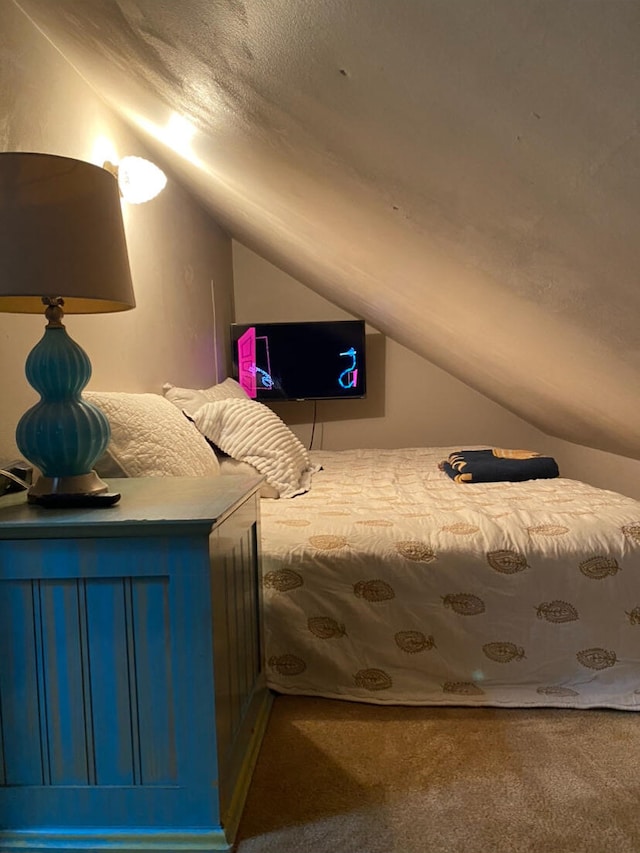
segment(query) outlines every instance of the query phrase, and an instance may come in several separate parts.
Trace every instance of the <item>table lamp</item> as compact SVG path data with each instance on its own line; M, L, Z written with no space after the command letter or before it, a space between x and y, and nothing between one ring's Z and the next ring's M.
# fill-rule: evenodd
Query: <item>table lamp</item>
M43 313L48 321L43 336L28 356L25 369L27 380L42 398L19 419L15 437L20 453L41 472L27 493L28 502L50 507L103 506L115 503L119 498L92 468L106 449L110 434L109 422L101 410L80 397L91 375L91 364L84 350L68 335L62 321L64 314L123 311L135 307L118 187L115 177L101 167L71 158L39 153L0 152L0 311L14 313Z

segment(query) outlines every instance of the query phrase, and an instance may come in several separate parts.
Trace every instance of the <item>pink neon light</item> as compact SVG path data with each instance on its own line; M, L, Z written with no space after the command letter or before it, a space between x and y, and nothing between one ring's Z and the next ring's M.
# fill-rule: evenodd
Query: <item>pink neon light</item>
M250 327L237 341L239 383L249 397L254 398L257 396L256 384L256 334L255 327Z

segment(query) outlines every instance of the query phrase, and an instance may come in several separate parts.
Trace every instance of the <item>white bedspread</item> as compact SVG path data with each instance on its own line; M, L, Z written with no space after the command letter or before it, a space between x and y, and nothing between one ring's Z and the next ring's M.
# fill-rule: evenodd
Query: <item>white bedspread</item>
M262 501L262 535L265 633L268 684L276 691L370 702L431 705L556 706L640 709L640 503L615 493L563 478L516 483L456 484L436 467L455 448L314 452L311 457L324 468L314 475L311 491L292 500Z

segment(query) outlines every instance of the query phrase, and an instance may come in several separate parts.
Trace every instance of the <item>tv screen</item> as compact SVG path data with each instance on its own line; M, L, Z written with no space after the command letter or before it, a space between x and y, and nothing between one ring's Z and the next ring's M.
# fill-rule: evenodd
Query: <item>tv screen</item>
M360 399L365 396L365 323L361 320L340 321L231 324L233 375L250 397L259 401L278 400Z

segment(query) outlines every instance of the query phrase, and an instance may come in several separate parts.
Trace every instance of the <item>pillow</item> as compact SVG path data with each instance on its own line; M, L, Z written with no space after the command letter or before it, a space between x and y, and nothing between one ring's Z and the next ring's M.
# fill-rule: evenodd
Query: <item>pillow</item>
M111 436L107 451L107 457L100 469L112 470L115 463L126 477L180 476L219 476L220 466L215 454L198 430L176 407L159 395L148 393L136 393L85 391L83 395L84 399L100 408L108 418L111 429Z
M289 498L309 490L313 471L308 452L299 440L277 415L266 406L250 399L231 398L207 403L193 415L194 422L201 432L220 449L237 460L249 463L265 476L268 483L276 489L280 497Z
M190 414L192 414L205 403L207 399L202 392L194 389L183 388L174 386L166 382L163 386L163 393L166 399L168 400L178 408Z
M249 399L247 394L237 382L231 378L227 378L223 382L206 389L199 390L179 387L166 382L163 386L163 395L171 402L180 409L191 415L206 402L212 402L228 398Z
M206 397L207 402L215 402L226 399L236 399L249 400L250 398L238 382L229 377L221 383L214 385L207 389L202 389L200 393Z
M221 475L252 475L256 476L260 474L259 470L248 463L234 459L226 454L218 453L218 458ZM264 498L275 499L279 498L279 493L275 487L266 482L260 487L259 494L259 498Z

